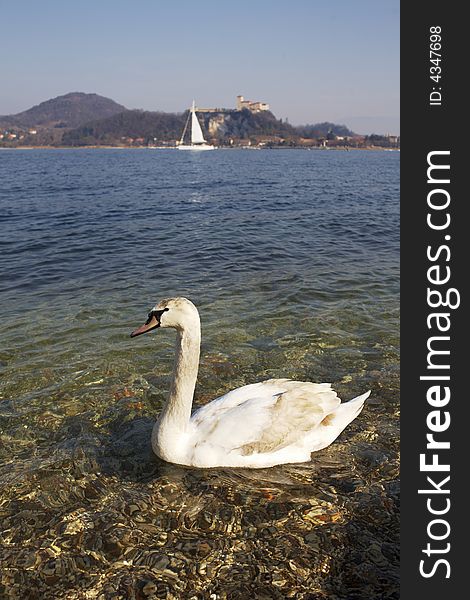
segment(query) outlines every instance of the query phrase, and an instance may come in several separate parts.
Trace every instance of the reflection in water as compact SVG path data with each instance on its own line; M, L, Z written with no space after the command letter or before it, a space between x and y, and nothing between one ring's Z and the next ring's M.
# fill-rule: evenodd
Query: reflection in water
M2 311L7 319L0 356L2 371L0 413L1 596L9 598L126 598L333 599L398 598L398 467L397 158L394 153L212 152L210 172L203 168L208 156L194 160L169 152L33 152L28 155L5 151L2 155L23 185L21 193L12 179L3 190L2 208L10 218L10 236L5 242L0 266L5 274ZM200 306L203 330L201 365L195 402L200 405L235 387L270 377L290 377L301 380L331 381L344 401L369 388L373 392L363 412L329 448L312 455L311 463L261 470L229 469L195 470L167 464L152 456L150 430L167 392L173 356L171 332L158 332L137 343L127 337L159 296L186 294Z

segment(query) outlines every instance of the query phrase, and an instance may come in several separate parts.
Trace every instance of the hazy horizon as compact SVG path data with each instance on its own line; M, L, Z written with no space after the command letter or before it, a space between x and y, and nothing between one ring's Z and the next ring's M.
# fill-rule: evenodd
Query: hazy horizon
M372 0L338 1L333 5L324 1L295 0L291 2L261 0L255 4L242 0L235 6L203 0L196 5L188 0L176 0L170 6L143 0L138 5L120 0L97 3L85 0L79 5L68 5L55 0L46 0L39 5L30 3L26 12L24 3L3 7L4 22L9 24L0 38L0 49L4 58L3 79L8 82L0 96L0 115L16 114L51 98L75 91L103 95L127 107L168 112L183 112L194 98L199 106L234 107L237 95L269 103L273 114L295 125L330 121L347 126L358 133L399 133L399 1L395 0L378 3ZM20 41L21 53L10 52Z

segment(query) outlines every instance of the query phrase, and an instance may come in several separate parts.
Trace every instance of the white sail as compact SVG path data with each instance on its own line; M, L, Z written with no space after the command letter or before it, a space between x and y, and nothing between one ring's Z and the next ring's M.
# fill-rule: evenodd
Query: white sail
M205 141L202 130L195 112L194 102L193 104L192 111L191 135L191 144L198 144L205 143Z
M195 101L193 100L192 106L189 112L187 120L180 140L176 147L181 150L211 150L215 148L215 146L206 143L200 124L196 115ZM190 118L191 120L191 144L184 144L184 139L189 123Z

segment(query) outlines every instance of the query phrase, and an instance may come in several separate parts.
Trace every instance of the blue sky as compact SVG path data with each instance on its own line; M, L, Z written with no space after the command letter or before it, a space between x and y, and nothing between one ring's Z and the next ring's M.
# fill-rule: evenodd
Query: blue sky
M231 2L224 0L82 0L75 2L53 0L0 2L2 33L0 37L1 75L0 114L16 113L42 101L72 91L95 92L113 99L130 108L183 112L194 97L200 106L234 107L236 94L242 94L249 99L269 102L275 115L296 124L329 121L344 123L359 133L399 133L399 0L238 0Z

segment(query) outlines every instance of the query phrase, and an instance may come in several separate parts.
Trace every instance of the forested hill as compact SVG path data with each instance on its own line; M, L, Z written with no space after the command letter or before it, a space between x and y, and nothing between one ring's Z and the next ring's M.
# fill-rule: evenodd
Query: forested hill
M330 135L339 136L353 136L356 134L344 125L340 125L330 122L323 122L311 125L303 125L295 127L297 134L305 138L325 138Z
M179 139L188 115L187 111L179 114L170 113L129 110L108 118L94 121L64 133L62 140L63 145L107 145L138 140L138 143L169 142ZM206 138L217 143L228 143L232 140L265 139L277 139L286 140L295 139L299 137L311 138L325 136L329 133L340 135L353 135L346 127L329 123L325 123L314 126L296 127L277 119L271 112L266 111L255 113L245 109L240 111L206 112L198 115L203 125Z
M99 119L64 133L62 140L62 144L71 146L90 145L113 145L129 139L141 139L148 143L156 138L160 141L167 141L174 140L180 137L186 120L187 113L183 114L156 112L137 110L127 110L105 119Z
M25 111L12 115L0 116L0 125L23 128L38 127L55 127L74 128L93 120L109 117L126 110L125 107L108 98L95 94L89 94L78 92L74 92L45 101Z
M188 111L181 113L169 113L138 110L130 110L110 99L96 94L74 92L48 100L20 113L0 117L0 147L32 146L82 146L109 145L113 146L174 145L181 136L188 116ZM207 140L218 145L284 145L311 144L313 140L317 146L324 140L335 140L337 136L343 138L356 135L345 126L327 122L314 125L294 126L276 117L269 111L255 112L245 108L241 110L229 109L200 110L197 114Z

